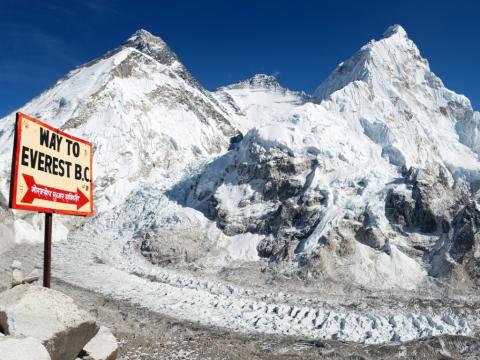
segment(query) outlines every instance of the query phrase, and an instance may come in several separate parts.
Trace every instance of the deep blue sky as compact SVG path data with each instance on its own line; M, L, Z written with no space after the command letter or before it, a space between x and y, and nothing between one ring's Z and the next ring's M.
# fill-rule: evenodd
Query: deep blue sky
M250 0L234 1L222 0L216 1L68 0L0 0L0 117L14 110L41 92L75 66L96 58L124 41L137 29L144 28L164 39L201 83L209 89L234 82L260 72L277 75L280 82L286 87L311 93L339 62L347 58L371 38L379 38L389 25L399 23L404 27L428 60L434 72L442 78L446 86L469 97L475 109L480 109L480 33L479 18L480 6L473 1L374 1L270 1Z

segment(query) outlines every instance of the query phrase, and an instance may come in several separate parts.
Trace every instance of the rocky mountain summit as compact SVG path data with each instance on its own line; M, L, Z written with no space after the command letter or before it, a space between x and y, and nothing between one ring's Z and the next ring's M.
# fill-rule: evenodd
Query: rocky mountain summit
M240 81L239 82L225 87L227 89L266 89L274 91L286 91L286 89L281 86L275 76L263 74L257 74L252 77L248 79Z
M72 71L20 110L95 143L95 217L89 221L60 219L56 222L58 261L57 272L64 281L138 303L167 314L241 330L303 334L350 341L385 342L449 333L474 334L478 325L466 306L460 313L428 315L401 312L395 320L387 303L381 314L346 307L345 318L316 308L315 300L249 289L235 285L202 279L251 270L250 278L268 277L263 285L290 278L289 286L314 294L321 289L348 289L338 297L351 295L353 289L361 293L401 293L405 298L450 292L474 299L480 285L479 195L480 173L480 114L474 111L468 99L447 89L401 26L391 26L379 40L373 40L339 65L311 96L284 88L273 76L260 74L212 92L203 88L162 40L141 29L116 49ZM11 114L0 122L0 212L3 249L39 236L40 217L6 209L14 118ZM161 291L172 301L159 303L155 291ZM200 301L186 304L184 293ZM303 310L294 311L296 304L304 304ZM304 313L304 323L295 318Z

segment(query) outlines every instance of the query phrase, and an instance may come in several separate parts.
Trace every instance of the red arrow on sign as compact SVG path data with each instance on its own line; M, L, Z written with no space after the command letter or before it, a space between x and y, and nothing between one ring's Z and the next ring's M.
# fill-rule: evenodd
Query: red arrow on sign
M42 185L37 184L34 179L31 175L22 174L28 188L26 193L21 201L24 203L32 203L36 199L40 199L48 201L65 203L70 204L76 204L78 210L90 201L77 187L77 192L71 192Z

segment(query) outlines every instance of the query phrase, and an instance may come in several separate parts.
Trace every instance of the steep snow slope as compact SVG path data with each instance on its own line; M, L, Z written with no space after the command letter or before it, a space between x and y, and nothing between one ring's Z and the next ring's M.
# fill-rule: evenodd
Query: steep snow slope
M476 128L478 124L478 113L474 118L474 113L468 99L445 88L441 80L432 73L426 60L421 57L418 49L408 37L404 29L397 25L389 28L380 41L373 41L366 45L349 60L339 65L326 81L317 88L314 97L319 102L325 102L324 106L360 123L367 135L375 142L382 146L382 150L394 165L401 165L421 167L443 163L453 172L462 169L478 169L477 155L472 151L478 151L479 142Z
M291 110L294 106L302 104L310 99L304 92L297 92L291 91L281 86L275 77L263 74L258 74L250 78L231 85L219 88L214 94L230 111L232 121L240 131L245 132L252 128L257 127L275 120L283 114Z

